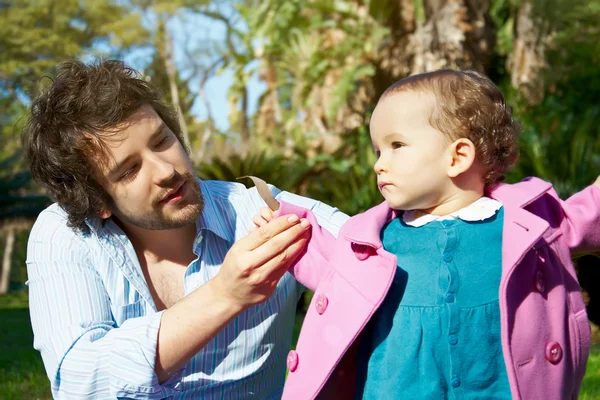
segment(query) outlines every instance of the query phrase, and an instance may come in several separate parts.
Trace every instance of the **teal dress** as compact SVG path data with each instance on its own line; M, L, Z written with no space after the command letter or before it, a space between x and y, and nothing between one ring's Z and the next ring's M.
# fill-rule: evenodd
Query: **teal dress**
M396 218L385 227L382 234L384 248L398 257L398 265L392 285L382 305L370 321L362 337L359 349L355 398L382 399L511 399L511 394L502 352L498 294L501 275L501 256L503 213L502 208L492 217L480 222L469 222L458 219L431 222L421 227L413 227Z

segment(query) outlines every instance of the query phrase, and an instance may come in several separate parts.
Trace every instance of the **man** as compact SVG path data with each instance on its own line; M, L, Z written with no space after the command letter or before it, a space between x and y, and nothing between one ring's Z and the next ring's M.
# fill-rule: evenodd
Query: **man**
M56 79L32 104L32 114L24 131L23 141L32 175L58 201L40 214L30 234L27 259L31 315L35 348L41 352L55 398L204 398L280 398L285 376L285 358L290 346L296 303L302 288L285 270L303 250L311 230L307 221L285 216L246 235L252 226L252 217L264 204L257 192L237 183L199 181L182 143L176 116L161 102L159 94L133 70L116 61L100 61L90 66L74 61L60 65ZM277 197L313 209L324 228L336 233L347 217L331 207L272 188Z

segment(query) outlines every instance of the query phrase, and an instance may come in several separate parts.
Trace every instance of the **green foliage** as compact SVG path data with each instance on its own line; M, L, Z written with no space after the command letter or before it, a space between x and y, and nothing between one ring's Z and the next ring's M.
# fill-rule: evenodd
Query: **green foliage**
M44 195L31 194L31 175L29 171L19 168L20 160L20 153L18 152L10 157L0 161L0 223L10 219L16 219L23 218L28 219L35 218L51 201Z
M382 202L383 198L379 192L373 167L376 160L368 133L365 128L344 135L344 146L334 154L317 156L310 185L307 191L307 195L332 205L349 215L354 215L364 211Z
M546 95L540 105L531 106L523 102L518 92L509 94L510 99L516 104L517 114L522 121L524 129L521 141L521 158L517 167L510 176L512 181L527 176L538 176L552 182L561 196L567 196L592 183L600 173L600 32L597 22L600 18L600 1L578 0L573 1L557 0L552 8L544 7L542 2L534 2L537 17L549 24L555 32L547 56L549 67L543 73Z
M570 195L593 182L600 173L600 107L591 105L585 110L577 111L561 98L554 96L547 96L542 104L531 109L523 118L524 130L521 139L521 158L516 168L509 176L513 181L521 179L526 176L536 176L551 181L559 194L563 197Z
M309 166L303 161L299 159L294 159L290 160L281 155L273 155L265 153L252 153L245 157L236 154L225 160L215 158L209 162L202 162L197 167L199 176L203 179L211 180L238 181L249 187L253 186L251 179L245 179L237 180L241 177L251 175L256 176L281 189L298 193L302 193L304 187L309 176L310 170Z
M2 51L0 61L0 74L3 78L0 88L0 96L16 96L19 91L29 94L33 93L39 79L53 70L57 63L68 58L81 56L99 42L103 41L120 45L110 49L114 51L123 46L129 46L144 39L141 35L139 15L127 12L125 7L112 0L62 0L58 2L50 0L11 0L3 2L0 17L0 47Z

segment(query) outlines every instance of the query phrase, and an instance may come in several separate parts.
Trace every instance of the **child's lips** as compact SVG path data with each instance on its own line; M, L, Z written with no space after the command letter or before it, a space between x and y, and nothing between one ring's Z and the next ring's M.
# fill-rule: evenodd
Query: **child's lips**
M383 190L384 187L391 185L390 183L384 182L379 182L378 185L380 190Z

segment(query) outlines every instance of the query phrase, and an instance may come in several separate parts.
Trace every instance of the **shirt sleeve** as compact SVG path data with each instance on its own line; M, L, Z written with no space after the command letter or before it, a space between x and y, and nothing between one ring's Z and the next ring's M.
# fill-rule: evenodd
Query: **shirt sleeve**
M561 201L562 211L564 217L561 226L566 242L574 254L590 253L595 253L600 251L600 188L594 185L592 185L568 198L567 200Z
M27 263L31 321L34 335L34 346L41 354L51 386L53 397L59 399L98 399L103 398L163 399L178 393L183 369L174 374L167 382L160 384L154 371L158 331L162 313L129 319L117 328L111 310L111 302L102 280L95 269L85 240L65 225L64 217L46 210L38 218L30 234L27 253Z
M311 211L315 218L318 225L330 233L333 237L337 237L342 226L347 222L350 217L342 212L338 209L316 200L283 191L273 191L277 200L281 200L290 204L304 208Z

